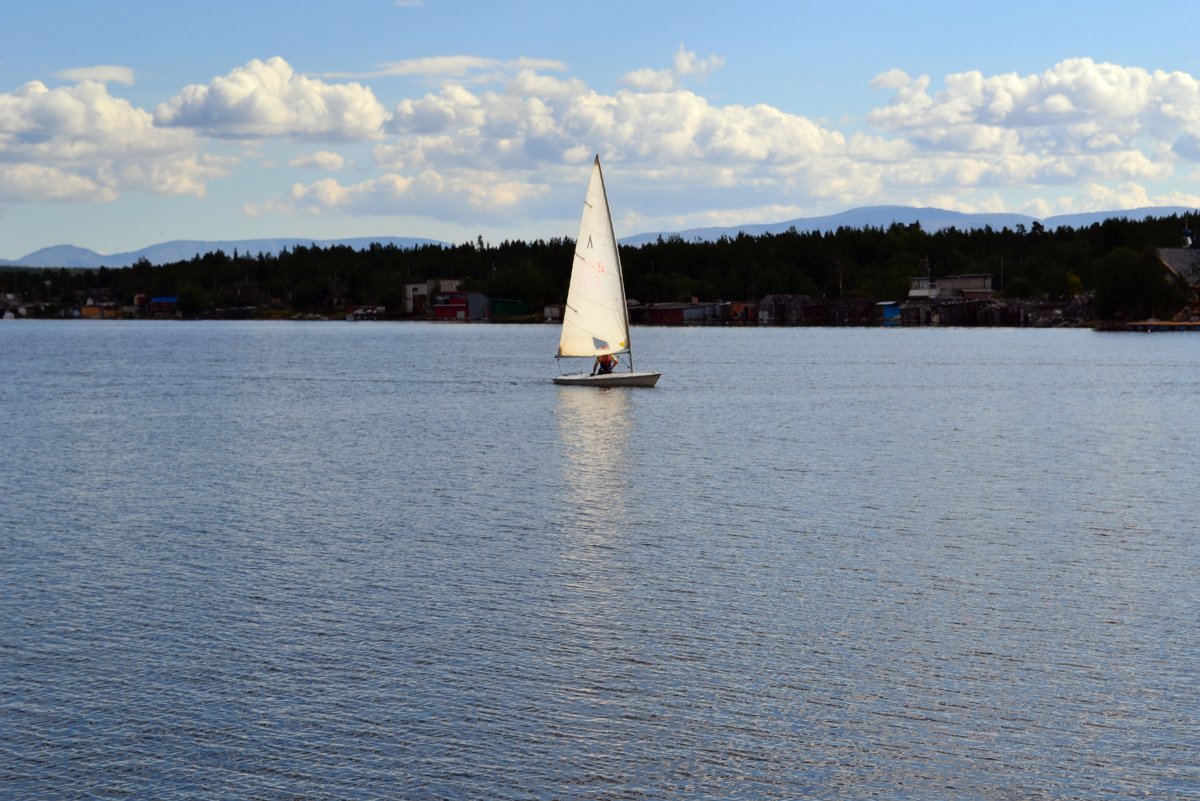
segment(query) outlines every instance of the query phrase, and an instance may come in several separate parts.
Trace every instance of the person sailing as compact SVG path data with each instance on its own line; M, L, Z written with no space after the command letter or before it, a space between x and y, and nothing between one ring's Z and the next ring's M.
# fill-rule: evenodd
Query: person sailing
M597 357L591 374L594 376L598 373L602 375L612 373L618 362L617 357L609 354L602 354Z

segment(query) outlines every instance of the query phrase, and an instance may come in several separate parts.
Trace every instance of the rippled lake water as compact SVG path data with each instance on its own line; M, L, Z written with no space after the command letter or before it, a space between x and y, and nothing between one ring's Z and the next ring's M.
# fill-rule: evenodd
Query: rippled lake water
M1024 799L1200 797L1197 462L1200 337L1048 330L635 329L637 367L664 371L656 390L599 390L551 385L557 332L553 327L363 323L4 322L0 324L0 583L0 797L19 799L623 799Z

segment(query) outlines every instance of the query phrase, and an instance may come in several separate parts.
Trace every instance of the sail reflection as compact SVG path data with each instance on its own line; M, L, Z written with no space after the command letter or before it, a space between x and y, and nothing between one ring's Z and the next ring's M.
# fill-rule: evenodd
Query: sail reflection
M629 391L624 389L563 388L559 390L558 423L563 459L564 478L573 507L588 518L598 520L623 520L627 492L630 488L626 453L629 445L630 417Z

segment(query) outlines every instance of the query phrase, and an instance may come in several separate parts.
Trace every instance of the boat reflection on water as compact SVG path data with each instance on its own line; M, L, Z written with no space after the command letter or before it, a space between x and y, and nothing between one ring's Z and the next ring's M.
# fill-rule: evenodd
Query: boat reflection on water
M566 651L593 654L570 671L573 676L590 671L599 644L621 638L618 632L630 618L631 572L638 569L631 556L638 551L630 542L631 505L628 449L630 442L630 393L637 390L607 388L585 391L569 387L558 388L557 421L562 506L556 520L555 565L553 571L556 584L554 603L558 618L565 627ZM569 688L564 688L563 696L573 695Z
M557 424L562 448L566 498L584 520L604 521L623 518L625 495L629 488L627 461L630 431L630 390L621 388L604 388L587 392L567 388L558 390Z

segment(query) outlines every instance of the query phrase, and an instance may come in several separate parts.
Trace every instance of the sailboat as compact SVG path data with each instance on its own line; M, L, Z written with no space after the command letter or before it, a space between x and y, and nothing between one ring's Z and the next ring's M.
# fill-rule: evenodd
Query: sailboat
M552 380L561 385L654 387L661 373L634 372L626 300L616 238L613 227L598 154L594 163L584 203L556 360L567 356L594 359L608 355L619 362L621 353L627 356L628 369L616 369L608 373L578 373L559 375Z

